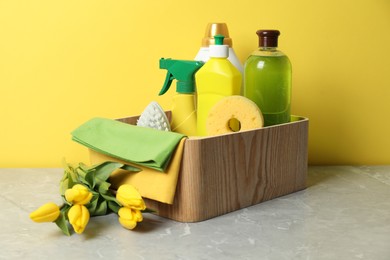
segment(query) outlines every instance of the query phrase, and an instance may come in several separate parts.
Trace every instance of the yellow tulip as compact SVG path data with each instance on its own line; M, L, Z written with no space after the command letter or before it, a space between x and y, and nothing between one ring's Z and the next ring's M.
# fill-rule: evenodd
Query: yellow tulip
M73 204L74 205L78 204L80 205L84 205L88 203L89 203L93 196L89 189L83 185L79 184L75 184L71 189L67 189L65 192L65 198L68 202Z
M41 223L46 222L54 222L59 217L60 213L60 208L54 203L50 202L43 205L29 215L30 219L34 221L35 222Z
M88 223L90 218L90 214L88 210L84 205L76 204L71 207L68 212L68 216L69 222L73 227L74 231L79 234L81 234L84 230Z
M123 207L119 209L118 213L119 217L119 221L121 225L127 229L133 229L136 227L137 223L137 222L141 222L143 219L142 214L140 210L133 209L125 207Z
M121 204L122 206L133 209L140 210L145 210L146 208L144 201L139 193L132 185L128 184L123 184L125 185L121 185L117 191L116 198Z

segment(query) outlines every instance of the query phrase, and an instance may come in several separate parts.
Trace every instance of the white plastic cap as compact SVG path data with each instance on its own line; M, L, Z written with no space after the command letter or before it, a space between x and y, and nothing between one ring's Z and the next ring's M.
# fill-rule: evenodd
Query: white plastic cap
M226 58L229 57L229 46L227 45L210 45L209 48L209 53L210 57L222 58Z

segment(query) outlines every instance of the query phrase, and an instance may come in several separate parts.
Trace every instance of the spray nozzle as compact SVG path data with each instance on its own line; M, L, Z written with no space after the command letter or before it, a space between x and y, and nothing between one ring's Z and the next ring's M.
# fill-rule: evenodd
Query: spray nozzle
M202 67L204 63L200 61L185 60L181 60L167 59L161 58L159 62L160 69L165 69L169 72L167 72L163 87L158 95L163 95L170 87L173 80L176 79L177 81L176 92L181 93L195 93L195 82L194 75L196 71Z

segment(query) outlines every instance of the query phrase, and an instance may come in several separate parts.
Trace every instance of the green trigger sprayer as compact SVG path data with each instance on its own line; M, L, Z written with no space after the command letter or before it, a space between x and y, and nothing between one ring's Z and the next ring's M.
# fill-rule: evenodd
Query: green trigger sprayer
M173 131L184 134L188 136L197 136L197 127L195 101L195 82L194 73L202 67L204 63L200 61L166 59L160 58L160 69L164 69L168 70L163 87L158 95L162 95L167 92L170 87L173 80L177 80L176 90L177 94L173 97L172 118L171 127Z

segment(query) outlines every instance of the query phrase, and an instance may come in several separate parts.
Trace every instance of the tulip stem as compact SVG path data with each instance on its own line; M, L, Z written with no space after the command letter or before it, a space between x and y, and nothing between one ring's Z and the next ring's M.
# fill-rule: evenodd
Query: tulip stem
M110 192L114 195L118 194L117 193L117 190L113 189L109 189Z

